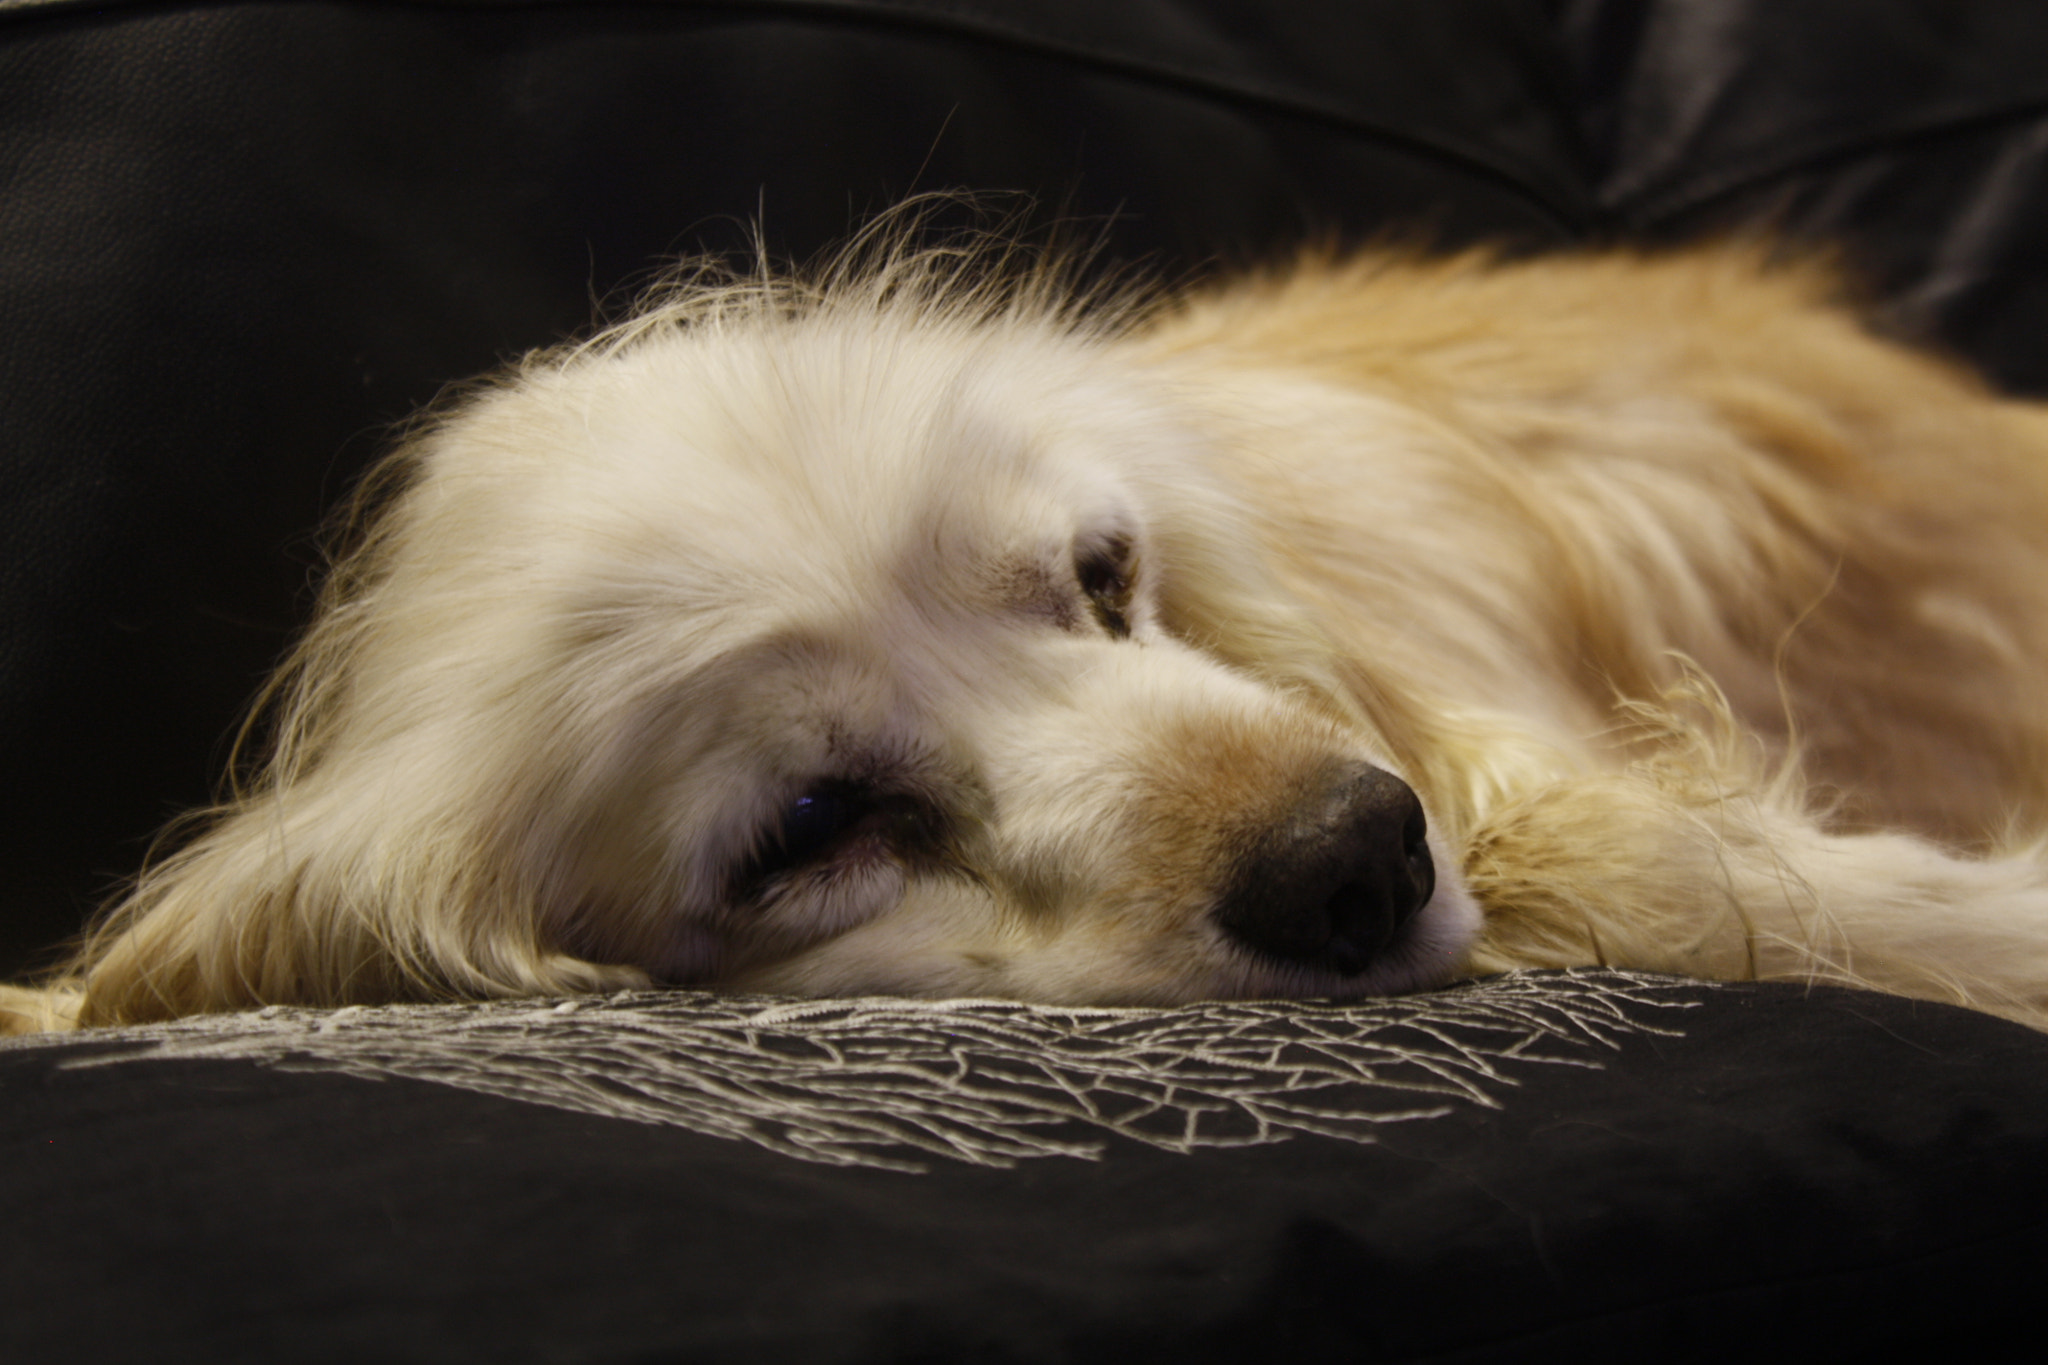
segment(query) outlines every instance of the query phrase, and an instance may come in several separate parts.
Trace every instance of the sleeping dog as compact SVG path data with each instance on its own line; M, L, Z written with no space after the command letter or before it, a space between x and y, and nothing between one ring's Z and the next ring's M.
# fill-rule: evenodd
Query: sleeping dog
M1967 373L1879 338L1837 305L1829 272L1743 248L1535 259L1312 254L1289 268L1161 298L1091 296L1013 250L891 243L802 275L683 273L622 323L471 390L423 422L362 494L363 519L308 632L263 699L261 762L111 909L61 975L0 997L15 1029L139 1021L255 1005L577 992L670 983L798 994L893 993L1097 1004L1403 992L1506 967L1601 963L1711 977L1844 981L2048 1021L2048 410L1996 398Z

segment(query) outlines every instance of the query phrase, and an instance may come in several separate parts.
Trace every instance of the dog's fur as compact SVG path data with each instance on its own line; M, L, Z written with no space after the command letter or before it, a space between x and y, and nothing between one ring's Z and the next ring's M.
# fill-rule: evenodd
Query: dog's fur
M270 755L253 782L140 879L60 977L2 1000L17 1028L137 1021L265 1003L577 992L669 982L800 993L888 992L1092 1003L1399 992L1503 967L1604 963L1705 976L1854 982L2048 1022L2048 421L2048 410L1997 399L1960 370L1878 339L1833 304L1829 273L1742 248L1502 262L1482 256L1328 258L1151 306L1071 300L1058 272L981 252L889 250L808 278L688 278L594 341L536 356L423 425L369 496L378 508L269 699Z

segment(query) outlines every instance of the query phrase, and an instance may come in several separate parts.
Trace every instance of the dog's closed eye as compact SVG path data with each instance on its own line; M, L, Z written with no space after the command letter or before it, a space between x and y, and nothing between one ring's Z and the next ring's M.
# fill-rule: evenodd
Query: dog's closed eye
M900 855L921 849L932 841L932 821L921 801L899 794L880 792L861 785L835 782L815 785L791 800L780 813L779 821L741 879L743 885L762 890L793 875L828 864L843 855L861 850L878 855Z
M1130 616L1136 568L1134 547L1128 535L1116 534L1099 543L1077 547L1075 558L1075 573L1098 623L1115 638L1124 639L1131 636Z

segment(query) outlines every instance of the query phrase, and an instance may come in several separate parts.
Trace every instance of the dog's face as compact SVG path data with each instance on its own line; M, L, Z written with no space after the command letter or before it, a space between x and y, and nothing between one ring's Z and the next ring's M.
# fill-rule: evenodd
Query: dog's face
M392 538L386 632L405 647L366 653L354 704L412 758L446 749L429 800L488 810L479 838L558 950L672 981L804 993L989 994L1073 1003L1390 992L1439 981L1455 970L1477 922L1448 858L1429 845L1421 804L1359 721L1230 640L1240 618L1262 609L1260 556L1205 473L1198 436L1106 353L1066 335L823 318L763 331L681 331L541 371L475 404L430 442Z

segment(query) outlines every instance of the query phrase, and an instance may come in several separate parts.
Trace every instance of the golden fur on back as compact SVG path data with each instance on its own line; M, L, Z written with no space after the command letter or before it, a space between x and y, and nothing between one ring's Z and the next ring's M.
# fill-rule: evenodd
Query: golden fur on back
M672 982L804 993L897 992L1100 1003L1409 990L1480 970L1603 963L1697 975L1853 982L2048 1023L2048 690L2048 415L1863 328L1822 269L1721 248L1501 262L1483 255L1322 257L1148 307L1075 303L1055 273L939 251L854 259L813 280L687 278L621 327L526 363L423 426L373 487L379 509L268 699L275 749L249 786L142 876L59 979L0 995L17 1028L126 1022L253 1005L566 992ZM1330 883L1413 873L1423 902L1335 950ZM1387 826L1391 788L1413 789L1428 825Z

